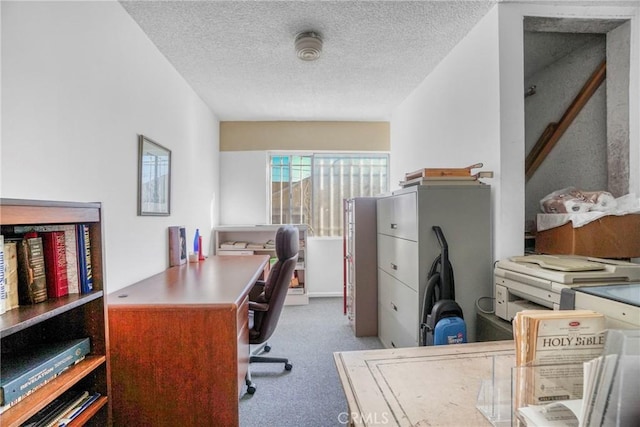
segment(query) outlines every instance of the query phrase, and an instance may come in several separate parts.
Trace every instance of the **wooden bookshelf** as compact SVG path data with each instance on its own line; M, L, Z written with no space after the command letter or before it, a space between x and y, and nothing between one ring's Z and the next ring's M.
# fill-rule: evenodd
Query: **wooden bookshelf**
M91 425L102 426L111 424L111 406L108 346L106 336L107 314L105 300L104 260L103 253L101 204L13 199L0 199L0 221L3 236L12 235L13 226L74 224L83 223L89 225L90 231L93 292L85 294L73 294L34 305L23 305L0 315L0 343L3 351L16 350L43 343L89 337L91 341L91 352L85 359L69 368L0 414L0 424L4 427L19 426L55 399L70 389L79 389L100 393L101 397L74 420L73 425Z

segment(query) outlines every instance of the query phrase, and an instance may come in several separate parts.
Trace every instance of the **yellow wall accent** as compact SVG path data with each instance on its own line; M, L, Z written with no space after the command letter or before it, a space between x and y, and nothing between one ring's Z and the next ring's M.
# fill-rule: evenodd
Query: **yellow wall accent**
M347 122L339 121L331 122L309 121L304 122L292 121L222 121L220 125L220 151L261 151L274 150L303 151L309 150L318 151L390 151L390 127L388 122Z

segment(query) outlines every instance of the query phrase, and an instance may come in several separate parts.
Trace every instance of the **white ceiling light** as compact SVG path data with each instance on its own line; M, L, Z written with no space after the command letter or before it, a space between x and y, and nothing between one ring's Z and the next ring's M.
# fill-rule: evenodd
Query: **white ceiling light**
M323 44L321 37L318 33L311 31L303 32L298 34L295 39L295 48L298 58L299 58L305 61L312 61L318 59L321 53Z

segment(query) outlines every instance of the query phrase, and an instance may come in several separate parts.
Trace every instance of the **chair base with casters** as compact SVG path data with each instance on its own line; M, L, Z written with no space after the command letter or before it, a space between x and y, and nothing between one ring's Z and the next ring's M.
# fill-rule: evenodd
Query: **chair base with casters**
M267 341L275 330L288 290L298 259L299 236L297 228L290 225L283 225L277 230L275 238L275 248L277 259L271 267L266 280L260 280L255 283L249 295L249 344L259 346L249 354L249 363L283 363L286 371L291 371L292 365L288 359L261 355L261 353L270 351ZM245 377L248 394L255 394L256 387L251 380L250 366Z
M271 348L266 342L262 344L252 352L249 359L249 363L284 363L284 367L285 371L291 371L293 367L288 358L280 357L276 357L266 356L262 355L263 352L266 353L270 352ZM256 390L256 386L252 383L251 378L251 372L252 371L248 370L245 378L245 382L247 386L247 393L253 395Z

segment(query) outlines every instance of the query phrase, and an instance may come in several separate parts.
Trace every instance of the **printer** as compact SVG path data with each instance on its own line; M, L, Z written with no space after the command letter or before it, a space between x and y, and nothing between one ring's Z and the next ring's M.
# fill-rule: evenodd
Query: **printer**
M606 321L606 327L612 329L636 329L640 328L640 283L627 283L623 284L611 284L604 286L583 286L563 289L561 293L560 309L584 309L596 311L605 315Z
M517 312L526 309L552 309L587 308L602 312L603 300L594 300L593 294L587 294L584 290L594 287L600 290L609 286L616 286L618 295L620 287L632 285L629 289L640 289L640 265L624 261L573 255L527 255L512 257L496 262L494 270L495 300L495 315L510 322ZM622 304L633 311L633 290L631 290L624 302L616 301L615 304ZM564 289L566 294L565 303L561 306L561 297ZM580 289L578 298L572 290ZM640 308L635 306L636 313L640 313ZM585 306L584 299L591 301ZM569 295L574 295L573 302ZM632 318L630 324L637 320Z

